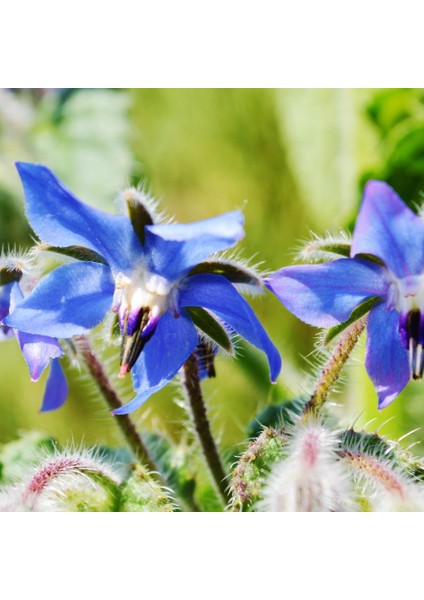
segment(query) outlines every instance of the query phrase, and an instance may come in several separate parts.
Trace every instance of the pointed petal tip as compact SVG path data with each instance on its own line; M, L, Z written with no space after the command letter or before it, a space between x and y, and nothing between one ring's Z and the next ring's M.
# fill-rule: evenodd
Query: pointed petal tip
M384 181L375 179L371 179L367 181L364 187L364 196L368 194L380 192L394 192L393 188L387 183Z
M20 176L27 175L32 175L39 171L45 171L53 175L53 173L45 166L40 164L20 161L15 162L15 166Z
M67 379L59 360L55 358L52 362L49 375L47 381L41 408L40 409L41 413L55 410L63 406L68 396L69 390Z
M401 392L403 388L398 391L390 394L387 394L386 390L385 392L378 392L378 409L379 411L385 408L391 404L398 397Z
M57 409L53 407L49 407L41 406L39 410L38 409L39 414L42 414L52 412L56 410Z
M115 409L110 413L114 416L121 416L129 414L129 413L133 411L130 408L129 411L126 407L126 405L123 406L117 409Z
M378 410L380 411L385 408L395 400L398 395L399 394L392 394L387 396L383 395L379 395L378 402Z

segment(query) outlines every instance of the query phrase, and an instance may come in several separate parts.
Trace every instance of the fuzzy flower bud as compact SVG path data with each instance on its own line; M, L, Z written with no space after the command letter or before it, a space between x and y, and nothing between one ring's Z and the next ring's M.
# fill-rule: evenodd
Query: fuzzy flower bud
M424 488L420 476L423 468L419 461L411 464L409 455L402 452L394 442L390 442L377 434L347 430L342 436L341 442L343 459L349 470L355 486L359 502L364 510L376 512L424 511Z
M43 459L23 476L18 484L8 486L3 488L0 498L0 511L27 512L57 511L62 512L89 512L109 511L114 509L120 479L109 464L89 450L84 452L58 452Z
M338 441L336 435L318 421L310 420L305 423L301 423L292 431L287 449L287 459L279 462L275 465L263 490L263 499L258 506L260 510L271 512L313 512L346 511L351 505L351 493L346 472L339 460L336 452Z

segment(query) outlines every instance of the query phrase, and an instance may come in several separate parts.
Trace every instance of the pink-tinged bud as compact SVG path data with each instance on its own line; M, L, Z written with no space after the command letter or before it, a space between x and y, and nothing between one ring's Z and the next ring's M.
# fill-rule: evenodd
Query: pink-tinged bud
M24 476L19 484L5 488L0 497L0 511L23 511L29 512L52 511L112 511L120 482L120 478L106 462L89 450L84 453L74 453L66 452L46 457L43 461Z
M424 491L421 485L417 485L418 481L414 483L404 475L401 470L391 460L358 452L350 452L345 455L346 464L350 467L357 490L360 502L366 505L369 511L379 512L424 511Z
M339 460L337 453L338 440L336 435L317 420L311 419L306 423L299 423L292 433L287 448L287 458L276 463L263 490L263 498L257 509L269 512L313 512L346 511L351 509L353 505L352 494L346 470Z

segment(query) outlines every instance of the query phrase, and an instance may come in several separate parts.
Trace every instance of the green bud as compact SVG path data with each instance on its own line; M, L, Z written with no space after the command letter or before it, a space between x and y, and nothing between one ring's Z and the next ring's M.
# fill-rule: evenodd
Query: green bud
M121 485L119 501L119 512L173 512L175 507L169 495L149 473L145 468L137 464L133 468L129 478Z
M234 511L242 511L251 510L257 501L261 499L261 492L263 484L275 463L282 459L285 455L286 439L282 432L271 428L266 428L257 439L251 442L248 448L241 456L233 472L233 479L231 483L232 496L231 509Z

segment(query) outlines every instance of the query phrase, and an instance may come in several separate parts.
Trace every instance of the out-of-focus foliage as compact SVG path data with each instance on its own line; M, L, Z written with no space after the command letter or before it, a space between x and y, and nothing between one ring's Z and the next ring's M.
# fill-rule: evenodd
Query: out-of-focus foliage
M416 89L372 90L74 90L0 90L0 246L31 245L31 235L23 215L23 194L13 163L20 159L47 164L80 198L112 213L118 191L129 184L146 184L168 215L184 222L208 217L239 207L245 209L246 237L238 247L243 257L262 263L263 270L272 270L293 262L293 250L314 231L320 234L353 227L365 180L371 177L386 179L409 204L417 205L424 190L424 92ZM205 395L210 409L215 436L230 453L240 450L248 425L265 406L303 395L310 387L305 373L312 373L314 331L294 319L270 293L251 302L282 353L283 368L277 388L269 386L258 354L240 345L240 358L230 362L217 357L217 379L205 382ZM96 395L94 387L68 363L71 394L65 406L55 413L39 415L44 381L31 385L26 367L14 339L0 344L0 443L14 439L20 431L37 429L62 442L69 440L118 446L121 442L112 419ZM347 427L357 419L359 426L374 418L371 430L393 416L383 433L396 439L424 423L423 382L413 382L390 407L378 414L376 395L360 360L348 369L342 395L333 398L341 404L332 409ZM175 402L177 387L170 386L150 399L136 415L139 425L176 443L183 428L181 407ZM100 330L98 348L105 348L109 343ZM420 430L407 441L421 440ZM195 501L207 503L207 493ZM108 348L109 358L117 348Z

